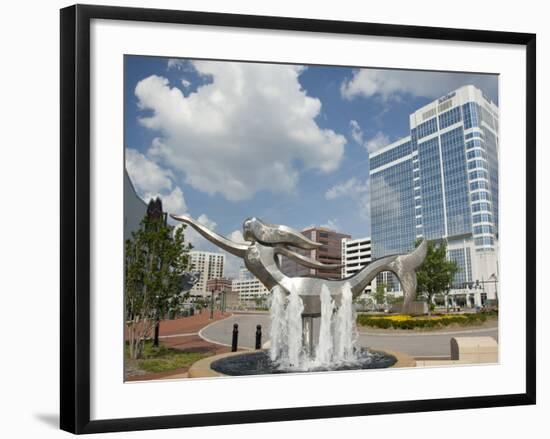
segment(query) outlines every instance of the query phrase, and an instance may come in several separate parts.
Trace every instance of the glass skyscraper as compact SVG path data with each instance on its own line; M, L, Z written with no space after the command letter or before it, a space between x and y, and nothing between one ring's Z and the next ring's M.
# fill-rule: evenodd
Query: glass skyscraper
M373 256L377 258L396 253L409 252L414 246L415 240L422 237L432 240L447 240L448 259L455 261L459 268L452 285L454 290L461 290L466 299L478 302L495 298L498 272L498 108L481 90L468 84L426 105L410 115L410 135L370 154L371 220ZM399 286L393 277L385 275L384 279L392 290ZM481 286L476 297L467 290L477 285Z

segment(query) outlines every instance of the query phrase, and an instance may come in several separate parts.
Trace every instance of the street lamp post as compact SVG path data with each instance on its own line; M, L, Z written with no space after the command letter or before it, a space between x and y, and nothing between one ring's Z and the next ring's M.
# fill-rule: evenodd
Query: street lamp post
M210 312L210 319L211 321L214 317L214 290L212 290L211 295Z
M497 287L498 283L498 279L495 273L493 273L489 278L494 285L495 291L494 289L495 295L495 296L497 307L498 305L498 299L499 301L498 295L498 291Z
M481 284L481 288L485 297L486 302L487 300L487 295L485 291L485 286L484 288L485 283L489 283L494 284L494 289L495 297L497 305L498 307L498 292L497 290L498 280L497 276L493 273L489 278L488 280L484 280L483 276L481 281L477 280L475 281L478 287L480 283Z

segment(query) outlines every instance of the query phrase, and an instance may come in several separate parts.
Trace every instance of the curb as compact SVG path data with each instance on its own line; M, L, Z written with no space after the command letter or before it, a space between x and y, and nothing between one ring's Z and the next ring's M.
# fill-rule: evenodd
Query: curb
M248 353L245 351L238 351L236 352L224 353L202 359L191 365L188 371L188 378L201 378L224 377L228 376L211 369L211 363L220 359L238 355L242 355ZM401 352L388 350L382 351L378 350L377 352L383 352L393 356L398 360L395 364L387 369L398 368L407 368L416 367L416 360L409 355Z
M247 352L239 351L233 352L220 354L202 359L196 362L189 368L188 373L188 378L203 378L222 377L227 375L222 374L211 369L211 364L215 361L219 359L233 356L242 354Z

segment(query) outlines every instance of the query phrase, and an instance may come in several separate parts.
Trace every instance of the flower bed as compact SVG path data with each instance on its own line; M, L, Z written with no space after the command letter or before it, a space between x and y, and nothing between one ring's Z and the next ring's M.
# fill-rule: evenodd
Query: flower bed
M396 329L436 328L440 328L455 324L461 326L470 326L482 324L489 318L498 316L496 312L478 313L424 316L397 315L381 316L362 314L358 315L357 320L357 324L363 326L367 326L385 329L391 328Z

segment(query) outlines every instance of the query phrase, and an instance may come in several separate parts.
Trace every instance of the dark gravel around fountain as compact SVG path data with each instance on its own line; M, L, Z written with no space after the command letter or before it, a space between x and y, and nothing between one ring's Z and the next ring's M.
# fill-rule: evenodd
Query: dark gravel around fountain
M272 374L304 372L335 371L369 369L387 368L392 366L398 361L394 356L383 352L363 350L361 353L358 360L352 363L341 364L333 367L317 367L306 370L284 369L280 368L278 364L271 361L269 357L269 353L265 351L261 351L228 357L214 361L211 365L211 369L223 374L233 376Z

